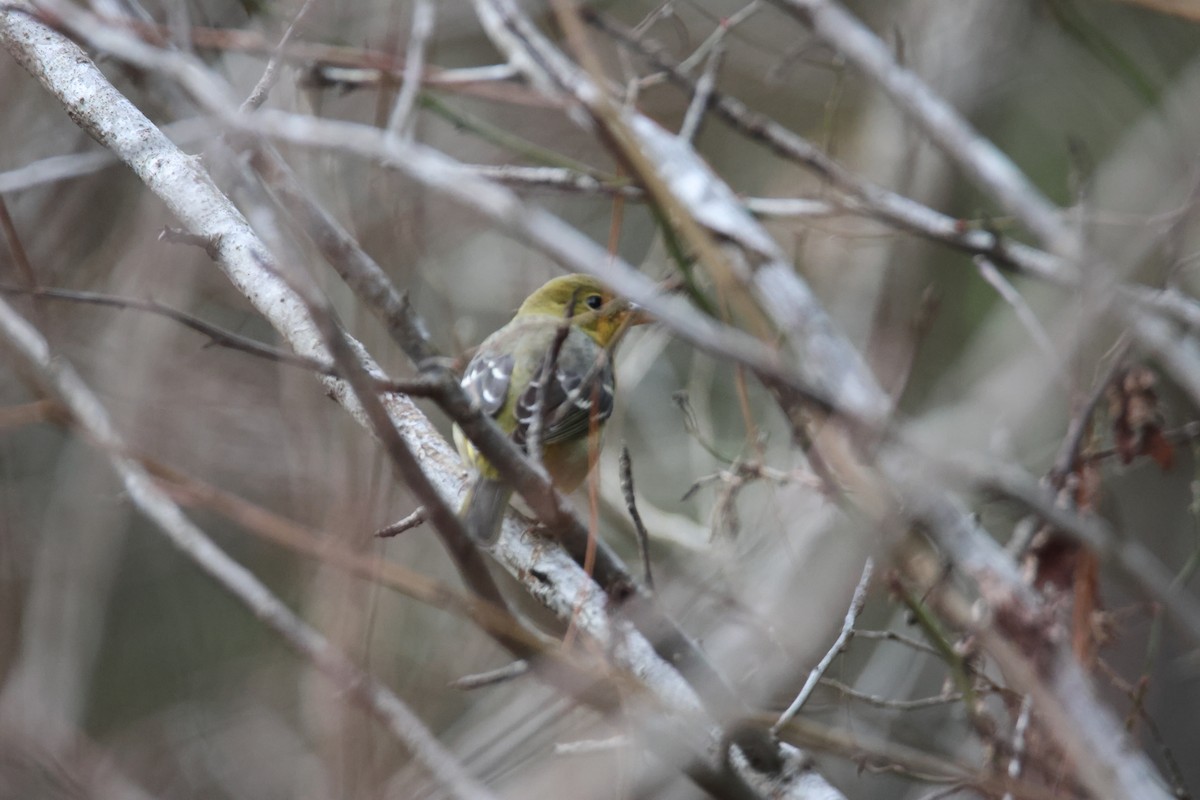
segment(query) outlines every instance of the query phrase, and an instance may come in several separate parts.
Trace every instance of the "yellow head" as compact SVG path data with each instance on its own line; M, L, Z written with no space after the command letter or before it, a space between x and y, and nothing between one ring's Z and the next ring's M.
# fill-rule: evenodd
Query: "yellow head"
M611 291L595 278L585 274L571 274L552 279L530 295L517 311L517 316L534 314L554 316L561 318L588 334L602 347L607 347L626 327L650 321L642 311L628 302L615 297Z

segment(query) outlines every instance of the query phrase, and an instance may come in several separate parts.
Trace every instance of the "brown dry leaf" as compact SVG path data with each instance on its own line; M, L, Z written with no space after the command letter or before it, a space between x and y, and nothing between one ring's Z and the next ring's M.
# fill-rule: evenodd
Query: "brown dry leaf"
M1165 471L1173 465L1173 448L1162 434L1162 419L1157 395L1154 388L1157 380L1155 373L1144 365L1136 365L1120 372L1114 378L1107 391L1114 446L1122 462L1128 464L1140 454L1151 458Z

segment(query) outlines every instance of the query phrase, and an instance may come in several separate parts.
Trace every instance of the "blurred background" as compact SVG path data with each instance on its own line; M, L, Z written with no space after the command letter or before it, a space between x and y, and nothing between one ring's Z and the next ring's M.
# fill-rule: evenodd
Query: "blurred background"
M103 453L48 420L0 415L0 797L95 796L97 774L160 798L353 798L441 796L394 740L340 697L131 509ZM619 488L616 454L628 445L661 601L756 705L781 710L835 637L868 553L883 559L859 628L926 641L888 586L881 533L842 516L818 491L767 392L654 326L634 332L620 354L618 406L601 466L603 536L636 566L638 553ZM1053 200L1071 209L1114 275L1196 294L1194 203L1200 159L1200 23L1144 4L1086 0L901 0L850 6L906 63L999 146ZM840 210L764 221L933 452L1014 461L1038 475L1050 468L1072 414L1104 372L1121 331L1097 316L1089 297L1014 277L1028 315L1004 300L967 255ZM416 506L375 443L305 372L219 348L173 322L141 312L18 297L13 301L92 386L137 452L351 545L458 585L457 575L432 533L420 528L383 543L372 535ZM634 740L584 755L558 753L555 746L623 735L621 720L601 720L528 677L468 692L447 681L506 664L508 655L467 622L263 541L218 514L198 508L192 516L222 547L405 699L472 772L509 797L690 797L696 787L657 770ZM0 255L0 282L20 283L14 233L39 284L156 301L269 343L275 334L200 250L158 240L173 216L122 166L92 160L42 161L101 151L9 56L0 57L0 191L11 220ZM1014 225L929 144L872 85L775 7L746 2L614 0L590 4L702 71L709 37L724 30L717 87L816 143L854 172L972 225L1008 232ZM333 152L284 151L309 188L407 292L444 353L458 358L509 318L526 293L559 272L558 266L455 204L378 165ZM1196 791L1200 666L1148 599L1102 573L1106 637L1095 682L1161 770ZM943 694L949 670L925 645L865 636L855 637L827 675L859 695L823 685L806 715L973 764L987 755L960 702L888 705ZM532 89L425 87L413 122L415 138L472 165L542 164L565 158L610 177L619 169L601 143ZM163 25L172 46L194 51L247 95L299 4L222 0L96 0L94 9ZM1103 461L1100 514L1188 579L1200 546L1193 451L1182 443L1171 466ZM605 193L516 188L658 279L675 266L648 208ZM710 116L694 141L713 169L753 206L754 198L829 199L819 178ZM413 17L409 0L317 0L296 32L300 41L377 53L402 63ZM328 61L305 54L288 60L268 105L382 125L396 96L397 80L334 84ZM229 187L241 180L184 94L166 79L105 60L100 65L119 88ZM690 100L637 57L592 30L607 71L646 115L677 131ZM500 62L466 0L439 2L426 62L446 71ZM851 798L978 797L834 756L817 756L820 771ZM314 257L311 267L351 331L394 376L412 369L346 287ZM10 358L0 361L0 405L23 410L38 399ZM1187 399L1162 378L1156 387L1167 430L1197 418ZM1004 543L1020 517L1005 504L975 497L982 523ZM216 29L256 34L257 47L202 34ZM54 769L42 755L67 744L79 758ZM542 4L524 4L549 34L558 34ZM1095 449L1108 442L1102 402ZM444 415L423 403L434 422L448 432ZM28 168L61 163L62 175Z

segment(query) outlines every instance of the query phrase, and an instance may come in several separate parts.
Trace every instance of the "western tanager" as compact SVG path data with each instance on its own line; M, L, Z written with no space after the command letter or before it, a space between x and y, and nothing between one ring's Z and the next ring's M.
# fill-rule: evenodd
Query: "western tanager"
M542 463L558 489L568 492L579 486L589 471L588 434L592 428L602 426L612 413L615 387L611 353L627 326L647 321L642 313L590 276L575 274L554 278L532 293L522 304L511 321L485 339L466 368L460 383L472 401L526 452L535 438ZM489 545L498 537L503 515L512 494L511 488L455 425L454 438L461 456L478 472L462 503L462 518L469 534L477 541ZM540 430L533 424L538 406L542 409Z

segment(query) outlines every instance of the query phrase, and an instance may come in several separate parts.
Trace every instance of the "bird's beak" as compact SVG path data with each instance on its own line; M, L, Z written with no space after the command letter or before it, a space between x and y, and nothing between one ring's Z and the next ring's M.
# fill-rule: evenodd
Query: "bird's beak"
M657 321L650 315L648 311L638 304L629 302L629 318L628 326L634 326L647 324Z

